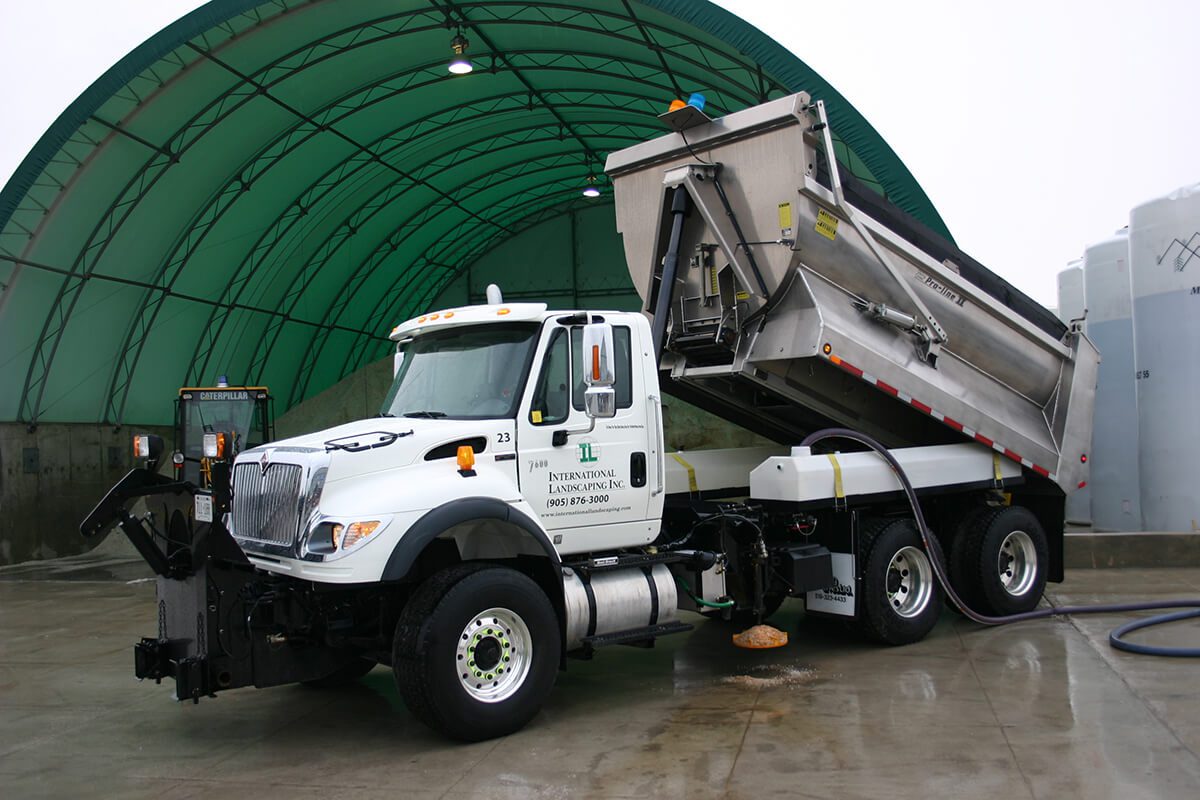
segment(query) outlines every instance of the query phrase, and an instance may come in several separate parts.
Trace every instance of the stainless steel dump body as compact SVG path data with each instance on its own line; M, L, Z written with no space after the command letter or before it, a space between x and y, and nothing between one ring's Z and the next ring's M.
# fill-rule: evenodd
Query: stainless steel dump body
M678 267L670 286L670 324L664 340L663 368L672 371L668 388L742 424L765 429L783 441L830 422L856 428L895 446L947 443L973 437L1071 492L1085 479L1098 354L1085 337L1047 324L1045 311L964 256L940 259L915 236L848 201L823 156L829 140L818 107L802 92L613 153L605 166L614 183L617 219L631 276L649 312L654 310L664 266L677 239ZM675 192L687 192L682 213Z

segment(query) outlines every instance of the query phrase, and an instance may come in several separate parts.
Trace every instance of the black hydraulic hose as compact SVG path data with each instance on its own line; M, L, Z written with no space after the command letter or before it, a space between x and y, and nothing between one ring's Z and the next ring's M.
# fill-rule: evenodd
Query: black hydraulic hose
M667 249L664 255L658 293L656 297L652 325L652 345L656 365L661 363L666 336L667 319L673 297L679 259L680 242L684 221L688 211L689 194L682 185L674 190L670 211L673 217Z
M1134 630L1172 621L1200 616L1200 598L1098 605L1053 607L1004 616L987 616L971 610L952 587L943 567L944 556L937 540L928 527L914 489L899 463L886 447L865 434L847 428L829 428L813 432L800 443L806 448L826 439L839 438L854 441L866 446L882 457L893 471L901 485L912 509L924 547L929 555L934 574L946 593L967 618L984 625L1001 625L1015 622L1076 614L1115 613L1176 608L1193 609L1186 612L1179 612L1136 621L1115 630L1110 634L1110 644L1118 649L1147 654L1181 656L1200 656L1200 648L1160 648L1126 642L1120 637Z

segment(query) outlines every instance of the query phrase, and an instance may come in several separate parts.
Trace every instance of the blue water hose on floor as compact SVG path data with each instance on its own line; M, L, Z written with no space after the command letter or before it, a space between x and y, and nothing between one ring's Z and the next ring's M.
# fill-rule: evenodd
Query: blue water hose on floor
M1098 605L1053 607L1004 616L989 616L980 614L970 609L953 589L943 567L944 557L937 539L928 528L914 489L900 464L886 447L867 435L847 428L829 428L812 433L801 442L801 446L809 447L818 442L833 438L847 439L864 445L880 455L894 472L904 491L911 507L926 551L937 579L949 597L966 617L980 624L993 626L1022 621L1070 615L1126 612L1185 608L1190 610L1170 613L1132 622L1113 630L1109 636L1110 645L1118 649L1139 654L1180 657L1200 657L1200 648L1164 647L1138 644L1122 639L1127 633L1152 626L1200 616L1200 598Z

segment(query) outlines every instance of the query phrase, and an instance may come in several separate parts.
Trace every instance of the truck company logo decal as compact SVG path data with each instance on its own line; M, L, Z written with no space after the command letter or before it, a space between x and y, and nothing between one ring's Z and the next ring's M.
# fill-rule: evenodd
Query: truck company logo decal
M849 598L853 598L853 588L846 584L842 583L835 577L833 586L815 592L818 596L822 596L826 599L838 602L845 602Z
M624 481L619 478L615 469L591 469L587 470L559 472L548 471L548 495L554 495L599 492L622 489L626 488Z
M599 449L594 442L590 442L584 441L577 444L579 450L578 459L581 464L598 462L599 458Z
M959 306L964 306L965 302L965 298L933 277L919 271L914 274L914 280L918 281L949 300Z

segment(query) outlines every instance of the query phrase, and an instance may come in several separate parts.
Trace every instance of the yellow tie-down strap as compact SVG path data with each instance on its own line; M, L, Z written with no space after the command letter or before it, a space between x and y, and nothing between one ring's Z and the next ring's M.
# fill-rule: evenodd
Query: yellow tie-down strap
M678 453L674 453L673 458L687 470L688 478L689 492L698 494L699 490L696 475L695 468Z
M840 464L835 454L829 453L827 456L832 465L834 473L834 489L835 499L840 500L845 499L842 471Z

